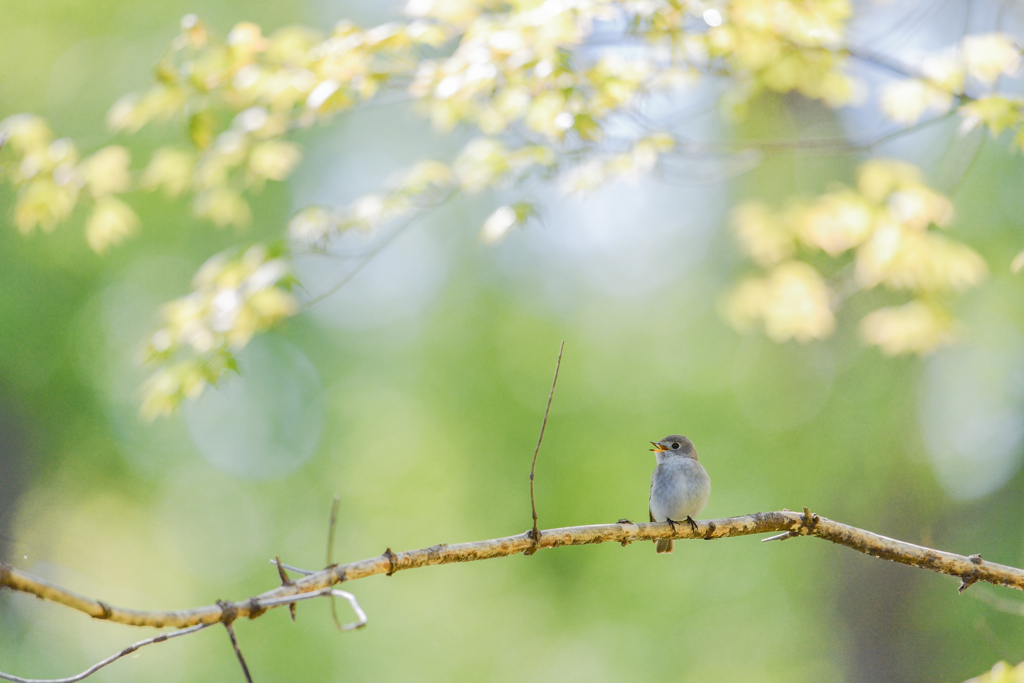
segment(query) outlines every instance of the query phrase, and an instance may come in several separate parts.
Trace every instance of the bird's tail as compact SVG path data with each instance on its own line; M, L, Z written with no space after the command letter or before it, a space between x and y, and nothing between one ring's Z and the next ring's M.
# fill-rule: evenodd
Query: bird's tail
M657 542L656 550L658 554L667 553L673 553L674 543L673 539L662 539Z

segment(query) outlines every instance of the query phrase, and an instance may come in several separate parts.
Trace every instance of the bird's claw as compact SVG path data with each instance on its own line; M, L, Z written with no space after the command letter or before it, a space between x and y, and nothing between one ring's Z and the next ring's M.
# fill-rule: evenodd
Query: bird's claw
M696 533L698 526L696 522L691 518L693 517L688 516L685 521L689 524L692 532Z

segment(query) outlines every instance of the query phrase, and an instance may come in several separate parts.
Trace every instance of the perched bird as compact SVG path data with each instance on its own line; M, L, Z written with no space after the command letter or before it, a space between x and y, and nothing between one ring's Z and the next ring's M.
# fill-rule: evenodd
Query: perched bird
M676 523L687 521L695 531L696 527L693 517L701 512L707 504L711 489L709 476L699 461L693 444L686 436L670 435L657 442L649 442L655 447L650 450L655 452L657 464L652 475L649 504L650 521L655 522L668 521L674 527ZM672 539L657 540L657 553L671 553L675 544Z

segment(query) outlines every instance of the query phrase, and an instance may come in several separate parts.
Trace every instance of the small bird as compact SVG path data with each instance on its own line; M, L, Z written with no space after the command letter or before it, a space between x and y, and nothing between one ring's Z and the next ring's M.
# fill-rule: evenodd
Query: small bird
M697 525L692 518L703 510L709 498L711 489L709 476L699 461L695 448L687 437L679 435L670 435L657 442L649 442L655 447L650 450L655 452L657 464L652 475L649 504L650 521L655 522L668 521L674 528L676 523L687 521L695 531ZM657 553L671 553L675 544L672 539L657 540Z

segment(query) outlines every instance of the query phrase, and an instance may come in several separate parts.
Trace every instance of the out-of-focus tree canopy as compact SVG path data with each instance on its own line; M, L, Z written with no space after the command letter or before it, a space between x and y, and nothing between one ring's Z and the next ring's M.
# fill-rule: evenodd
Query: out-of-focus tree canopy
M268 34L251 22L238 23L224 38L190 13L155 69L156 81L148 90L123 96L109 110L108 125L128 136L160 122L187 132L188 143L163 144L134 166L128 149L112 144L83 157L73 141L57 136L43 119L26 113L7 117L0 127L9 142L2 176L17 189L13 219L20 232L51 231L84 204L86 241L101 255L140 229L140 220L123 195L138 191L161 191L169 200L188 195L194 215L218 226L248 227L253 214L247 197L289 177L302 158L292 135L369 102L403 92L442 134L461 127L476 133L451 159L418 161L385 186L342 207L301 207L273 247L216 255L196 274L194 292L165 306L164 323L149 339L144 358L158 369L146 385L143 413L152 416L171 411L235 366L233 354L257 334L298 311L286 265L293 249L325 250L344 231L378 231L390 223L428 210L455 192L475 193L488 188L518 188L523 200L497 208L483 224L483 239L492 244L536 214L526 183L533 178L555 181L567 192L591 192L613 180L653 173L670 157L690 155L689 142L646 111L660 98L682 99L709 78L721 83L720 105L727 117L741 121L760 92L795 93L835 108L876 97L886 116L909 127L925 116L959 116L963 131L982 125L996 135L1010 129L1018 147L1024 132L1022 103L995 87L1020 67L1020 49L1003 33L965 34L957 47L915 65L887 65L905 76L873 93L849 71L850 61L882 62L882 58L849 47L846 34L853 7L844 0L808 3L785 0L738 0L727 4L598 0L500 3L496 2L410 2L406 19L363 29L341 20L328 35L294 25ZM742 281L724 303L727 320L741 330L761 322L773 341L823 339L833 334L836 312L853 290L884 287L905 293L905 303L880 308L862 317L862 338L889 353L927 353L955 339L955 322L943 304L943 293L977 285L987 274L987 264L974 250L936 231L955 222L952 201L926 184L920 171L907 163L872 158L858 171L855 184L776 210L757 202L737 207L733 220L741 246L767 274Z

